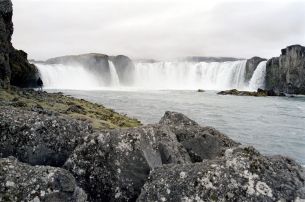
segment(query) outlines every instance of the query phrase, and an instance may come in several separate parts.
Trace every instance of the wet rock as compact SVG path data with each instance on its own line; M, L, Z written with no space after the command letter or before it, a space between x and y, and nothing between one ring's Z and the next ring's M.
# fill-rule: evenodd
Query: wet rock
M266 89L291 94L305 94L305 47L298 45L293 45L281 50L283 51L280 56L268 60L266 67Z
M74 178L69 172L63 169L46 166L31 166L27 164L19 162L15 158L12 157L0 159L0 201L41 201L52 202L50 201L64 202L68 201L75 202L85 202L87 198L86 193L82 189L78 187Z
M259 89L255 92L247 91L241 91L234 89L231 90L221 91L216 94L221 95L228 95L245 96L253 96L257 97L274 96L287 96L283 93L277 92L273 90L267 90Z
M62 117L29 111L27 111L12 107L0 107L0 158L11 156L17 157L20 161L28 163L32 165L43 165L62 166L76 146L82 143L85 136L92 132L91 127L86 123L74 120L68 117Z
M79 184L88 194L90 200L119 201L135 201L151 170L162 165L172 163L177 164L188 163L192 162L187 152L177 140L175 134L170 131L168 127L160 125L149 125L143 127L131 129L123 129L106 131L102 133L89 136L85 143L77 148L65 164L65 168L71 171L76 178Z
M245 81L248 82L250 81L253 75L253 74L260 62L265 61L266 61L266 59L258 57L253 57L249 59L248 59L246 63L245 72Z
M226 156L205 161L201 163L178 165L167 165L156 168L151 172L149 179L144 186L140 195L137 201L293 201L299 199L305 199L305 173L301 166L289 159L282 157L265 157L258 153L254 148L248 147L239 147L226 150Z
M115 67L121 84L124 85L130 85L132 84L134 80L133 75L134 75L133 72L135 71L135 67L133 62L129 57L122 55L117 55L119 56L111 57L110 58L110 59L113 63Z

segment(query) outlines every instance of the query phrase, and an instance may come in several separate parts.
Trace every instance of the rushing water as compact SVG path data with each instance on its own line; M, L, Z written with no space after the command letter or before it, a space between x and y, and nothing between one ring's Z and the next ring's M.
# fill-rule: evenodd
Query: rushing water
M264 88L265 86L265 81L266 69L266 65L267 61L264 61L260 62L253 74L253 75L249 83L249 90L253 90L254 91L258 89L259 88Z
M228 62L214 62L210 63L202 62L167 62L145 63L135 63L135 67L133 71L125 72L132 80L128 86L120 85L120 80L116 68L111 61L109 61L110 83L103 81L102 75L97 74L90 70L90 67L84 67L80 65L42 64L36 64L40 72L45 88L50 89L72 89L76 90L80 89L84 90L96 90L110 87L114 89L122 89L131 88L155 90L162 90L166 89L177 90L192 90L200 88L207 90L225 90L234 88L242 90L248 89L248 84L245 80L245 69L246 63L245 59L240 61ZM256 78L257 79L264 80L264 78Z
M285 97L255 97L233 96L225 96L217 95L215 91L209 91L202 93L198 93L194 91L64 91L66 94L85 99L102 104L107 107L111 107L117 111L139 119L144 123L157 123L166 110L182 112L202 125L212 126L228 135L235 140L248 145L252 145L266 155L280 154L292 157L305 166L305 97L297 97L293 98Z

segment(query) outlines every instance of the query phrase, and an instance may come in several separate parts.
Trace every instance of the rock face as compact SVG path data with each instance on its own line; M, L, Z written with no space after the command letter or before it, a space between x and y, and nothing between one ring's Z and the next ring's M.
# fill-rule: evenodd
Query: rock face
M13 12L11 0L0 0L0 45L1 43L0 50L0 87L8 88L10 84L12 84L21 87L36 87L36 82L39 76L37 69L34 65L30 64L27 60L27 55L25 52L14 49L11 43L11 39L13 32L13 27L12 18Z
M266 67L266 88L281 92L292 94L305 94L305 47L298 45L294 45L286 48L282 50L280 57L273 58L268 61Z
M9 158L0 159L0 201L41 201L52 202L50 201L64 202L68 201L75 202L86 202L87 197L84 191L76 185L76 182L74 178L69 172L65 170L60 168L56 168L45 166L38 166L34 167L23 163L18 162L17 160L11 157Z
M277 157L267 158L258 153L254 148L248 147L239 147L228 149L224 157L219 158L209 161L203 161L202 163L179 165L169 165L157 168L153 170L140 195L137 201L283 201L293 201L301 198L305 198L305 189L304 185L305 175L304 170L292 160L281 157Z
M133 73L135 69L134 64L131 59L126 56L122 55L117 55L119 56L112 57L110 58L114 64L120 80L120 83L124 85L130 85L134 82Z
M89 70L95 74L100 76L102 80L109 84L111 76L110 73L108 56L103 54L93 53L88 54L76 55L58 57L49 59L44 63L52 64L56 64L75 65L80 65Z
M246 64L245 75L245 81L248 82L249 82L253 75L253 74L257 67L260 62L265 61L267 60L259 57L252 57L252 58L247 60Z
M90 126L85 123L77 121L67 117L61 117L45 114L42 110L40 113L22 110L12 107L0 107L0 158L4 158L10 156L14 156L20 160L20 161L28 163L32 165L41 165L62 166L77 145L81 144L84 140L85 136L92 132Z

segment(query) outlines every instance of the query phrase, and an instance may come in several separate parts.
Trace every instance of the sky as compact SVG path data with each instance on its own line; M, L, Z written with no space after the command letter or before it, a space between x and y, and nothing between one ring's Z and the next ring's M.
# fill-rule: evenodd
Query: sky
M88 53L101 53L109 55L116 55L123 54L135 59L154 59L163 60L188 56L204 56L249 58L253 56L258 56L268 58L280 55L280 49L293 44L305 45L305 0L12 0L14 8L14 28L13 43L15 48L25 50L31 59L42 60L58 56Z

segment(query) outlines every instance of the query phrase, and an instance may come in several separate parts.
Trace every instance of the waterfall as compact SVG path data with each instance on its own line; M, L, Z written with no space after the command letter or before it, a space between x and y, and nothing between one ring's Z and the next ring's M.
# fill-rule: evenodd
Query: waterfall
M38 64L40 63L34 65L36 65L39 71L44 84L44 88L51 89L59 89L82 90L86 90L95 89L104 85L104 83L92 72L88 71L85 67L79 65L75 65L51 64L53 65L47 64Z
M218 90L233 89L231 88L244 89L245 87L245 69L246 61L237 61L233 62L216 62L210 63L202 62L198 63L186 62L169 62L147 63L137 63L135 66L135 79L134 84L136 87L148 89L195 89Z
M265 81L266 69L266 65L267 61L263 61L261 62L260 62L253 74L252 77L249 82L249 90L254 91L255 91L259 88L264 89L265 87Z
M120 85L120 81L115 67L112 61L109 61L109 66L111 78L111 86L114 87L119 87Z
M214 62L210 63L204 62L166 62L146 63L142 62L135 63L134 71L124 72L125 76L130 76L132 81L130 86L123 86L120 82L120 76L117 72L123 70L116 69L115 65L109 60L109 75L110 79L107 81L103 81L103 77L107 74L100 75L91 71L90 68L79 65L68 65L56 64L52 65L48 64L36 64L40 72L45 88L54 89L68 89L91 90L104 88L117 89L122 89L126 88L158 90L166 89L181 90L193 90L197 89L216 90L237 89L244 90L248 88L248 86L245 81L245 72L246 60L241 61L225 62Z

